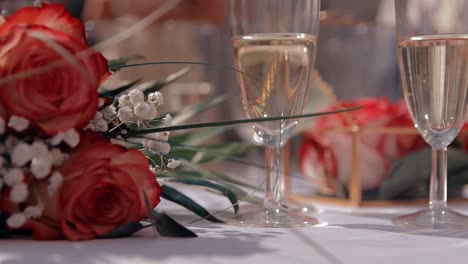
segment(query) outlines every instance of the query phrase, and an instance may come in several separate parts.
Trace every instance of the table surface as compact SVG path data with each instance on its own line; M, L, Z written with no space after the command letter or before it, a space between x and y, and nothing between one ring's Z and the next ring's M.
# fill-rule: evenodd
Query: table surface
M0 264L20 263L113 264L129 263L134 264L160 263L165 264L228 263L325 263L329 264L346 263L426 263L466 263L468 256L468 230L436 231L413 231L392 226L389 219L401 214L415 211L415 207L357 208L344 208L318 207L319 211L315 217L327 222L328 226L320 227L290 228L251 228L203 222L187 225L200 237L187 239L160 237L154 238L151 228L145 229L133 236L128 238L78 242L58 241L0 240ZM182 223L187 223L196 217L167 202L163 202L158 209L172 215ZM197 194L197 199L209 207L210 201L219 201ZM468 214L468 206L458 205L453 208Z

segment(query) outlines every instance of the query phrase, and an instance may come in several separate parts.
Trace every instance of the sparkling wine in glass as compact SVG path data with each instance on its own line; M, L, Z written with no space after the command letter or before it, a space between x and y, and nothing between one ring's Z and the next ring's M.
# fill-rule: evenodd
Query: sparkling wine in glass
M231 0L231 14L233 34L232 42L236 67L239 71L238 77L245 113L250 118L288 116L301 114L308 94L310 76L313 68L316 50L319 19L319 0ZM288 206L283 195L283 179L280 166L281 156L281 150L291 136L299 120L285 119L278 121L255 123L254 128L254 140L266 147L267 172L265 200L263 204L252 206L248 212L239 215L234 220L243 225L262 227L286 227L315 225L319 223L316 219L304 214L302 207L297 210Z
M460 1L396 0L396 9L399 65L405 98L416 128L432 149L431 173L429 199L428 207L415 213L399 217L393 220L394 224L414 228L443 229L468 227L468 218L448 208L447 203L447 147L457 136L464 122L467 103L468 81L468 24L463 20L468 6L468 1ZM452 14L442 13L451 10Z

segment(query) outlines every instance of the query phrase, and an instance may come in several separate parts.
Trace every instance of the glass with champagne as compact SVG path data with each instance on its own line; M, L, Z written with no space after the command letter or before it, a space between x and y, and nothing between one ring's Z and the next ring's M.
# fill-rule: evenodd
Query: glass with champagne
M429 196L429 203L427 208L418 212L400 217L393 220L396 225L417 228L440 229L468 227L468 218L448 208L447 203L447 147L456 138L464 122L467 103L468 81L468 18L466 14L468 10L468 1L450 0L439 1L425 0L396 0L396 18L397 28L399 65L404 95L415 126L424 139L432 147L432 157L431 172Z
M287 116L301 114L308 94L309 80L314 64L319 24L319 0L231 0L232 42L240 89L245 113L249 118ZM266 190L265 199L263 204L250 208L247 213L241 214L233 220L243 225L263 227L283 227L317 225L318 221L302 212L303 208L292 208L286 204L282 189L284 185L280 165L282 147L286 144L299 120L285 119L280 121L256 123L254 127L254 137L255 141L265 146L267 163Z

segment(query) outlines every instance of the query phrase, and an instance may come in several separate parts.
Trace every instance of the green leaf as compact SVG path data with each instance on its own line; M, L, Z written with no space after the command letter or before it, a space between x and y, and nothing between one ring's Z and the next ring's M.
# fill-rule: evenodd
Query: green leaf
M98 237L99 238L106 238L104 239L115 238L128 237L144 228L144 227L141 223L137 222L129 222L118 227L106 234Z
M182 225L164 213L159 213L155 212L154 217L154 221L159 234L163 236L172 237L197 237L197 235L193 232Z
M363 107L359 106L357 107L347 108L331 111L322 112L316 113L311 113L299 115L258 118L243 119L231 120L226 120L214 122L199 123L195 124L182 125L145 129L129 130L126 136L128 137L145 134L152 133L168 131L173 131L189 129L197 128L226 126L247 123L265 122L292 119L302 118L313 117L344 112L356 110Z
M112 98L126 91L130 88L139 83L142 79L143 78L141 78L134 81L117 88L112 90L100 91L99 94L100 97L112 97Z
M140 56L130 56L128 57L127 57L111 60L108 61L108 66L110 71L114 71L114 72L128 65L128 62L132 60L138 59L142 59L144 57Z
M154 84L144 89L143 92L145 96L156 91L160 90L169 84L177 80L187 74L191 69L191 67L186 67L168 76L164 80L155 82Z
M219 223L223 223L223 221L218 219L210 214L207 210L200 205L184 194L173 188L163 184L162 189L163 191L161 197L176 203L182 206L191 211L199 216L204 218L210 221Z
M173 179L173 181L182 183L190 185L202 186L210 188L216 190L220 192L229 199L229 200L233 206L235 212L237 213L239 209L238 201L239 201L235 193L227 187L222 185L220 184L222 183L215 183L207 180L192 178L175 178L177 179Z
M157 232L157 227L155 221L155 220L156 213L150 205L150 203L145 191L143 189L142 191L143 195L148 217L150 219L153 230L155 237L157 236L158 230Z

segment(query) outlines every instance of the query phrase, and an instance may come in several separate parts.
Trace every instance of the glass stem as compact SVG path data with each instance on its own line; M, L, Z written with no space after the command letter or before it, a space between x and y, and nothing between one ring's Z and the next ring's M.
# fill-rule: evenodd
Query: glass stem
M267 170L266 191L264 205L268 210L277 211L281 208L281 182L282 180L280 167L281 157L281 147L267 147L265 153L267 165L266 163Z
M447 148L445 147L440 149L432 148L432 163L430 184L429 205L430 208L443 208L447 206Z

